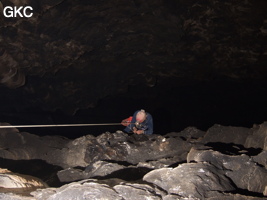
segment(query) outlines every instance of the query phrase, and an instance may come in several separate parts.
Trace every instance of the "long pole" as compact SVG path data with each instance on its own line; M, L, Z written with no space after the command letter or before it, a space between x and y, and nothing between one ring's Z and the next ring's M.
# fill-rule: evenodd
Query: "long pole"
M101 123L99 124L58 124L42 125L0 125L0 129L7 128L29 128L46 127L70 127L87 126L108 126L121 125L121 123Z

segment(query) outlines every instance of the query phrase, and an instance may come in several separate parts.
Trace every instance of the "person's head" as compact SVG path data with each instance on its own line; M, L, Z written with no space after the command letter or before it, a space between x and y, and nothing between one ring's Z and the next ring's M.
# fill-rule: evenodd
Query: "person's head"
M143 123L141 122L145 121L146 117L146 113L145 110L141 109L136 115L136 121L140 123Z

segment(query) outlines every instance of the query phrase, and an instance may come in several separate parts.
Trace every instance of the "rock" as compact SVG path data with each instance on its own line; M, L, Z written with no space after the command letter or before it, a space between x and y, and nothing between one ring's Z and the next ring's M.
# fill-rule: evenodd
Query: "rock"
M216 124L217 125L215 125L208 129L202 141L202 143L214 142L229 143L239 144L244 145L249 134L251 134L251 130L248 128L240 127L224 126Z
M40 159L45 160L49 163L57 165L64 165L64 160L62 160L62 150L66 145L69 141L68 139L63 137L57 136L45 136L41 137L36 135L25 132L18 132L13 129L0 129L0 136L1 140L0 145L0 157L8 159L17 160L26 159L24 160L35 159Z
M0 167L0 187L5 188L11 189L14 188L40 188L47 187L47 186L44 182L37 178L31 176L14 173L6 169L1 169Z
M264 200L267 198L263 197L257 197L242 195L238 194L224 193L217 193L219 194L212 196L214 197L206 198L206 200Z
M136 135L128 136L126 142L124 137L122 141L117 141L117 143L111 144L104 142L98 143L94 143L94 145L88 145L86 150L85 161L89 164L97 160L104 160L125 161L132 164L136 164L140 162L144 162L150 160L157 160L162 158L171 157L179 155L183 155L183 159L186 160L186 154L190 149L191 145L187 142L178 137L177 138L171 137L165 138L162 136L154 134L150 136L142 135ZM103 137L103 135L97 137L97 141L99 137Z
M167 200L176 199L182 200L193 199L229 199L250 199L255 200L254 196L261 198L267 197L267 186L266 151L255 147L244 147L241 143L248 140L244 139L245 135L252 138L259 133L258 129L241 129L237 127L229 127L215 126L206 133L190 127L178 133L173 132L165 135L129 135L119 131L112 133L106 132L96 137L88 135L72 140L55 136L40 137L29 133L21 133L14 129L0 131L0 156L4 156L0 161L1 166L11 167L16 165L29 166L34 166L32 172L36 174L41 173L40 166L47 168L53 173L57 172L57 176L61 183L55 183L56 188L36 189L26 181L25 185L29 184L30 192L27 187L27 195L31 192L35 199L63 199L75 197L79 198L128 199L163 199ZM17 173L12 173L8 179L3 179L0 184L19 186L15 181L22 180L16 177ZM23 194L8 188L2 188L0 194L10 192L15 195L10 197L15 199ZM221 134L225 133L225 137L218 139L211 134L219 136L217 131ZM236 132L238 136L231 141L230 134ZM53 177L46 174L43 180L54 179ZM6 139L15 140L9 143ZM30 165L26 160L32 161ZM6 171L5 176L10 172ZM246 132L243 136L241 132ZM25 160L17 160L21 158Z
M89 146L93 146L96 144L94 143L95 139L96 138L91 135L87 135L68 142L64 149L60 150L59 153L60 155L61 153L62 160L60 161L61 165L60 166L64 165L63 168L70 167L75 167L77 166L86 167L88 164L85 160L87 148Z
M139 162L137 165L137 167L144 167L152 169L157 169L162 168L169 167L173 165L179 165L177 164L182 163L186 161L184 159L185 155L180 155L182 156L176 156L168 158L164 158L156 160L143 162Z
M188 127L186 128L180 132L179 133L175 132L167 133L165 136L165 138L172 137L179 137L183 139L191 142L201 140L202 138L206 133L206 132L200 130L194 127Z
M262 151L261 153L257 155L252 157L253 161L258 164L264 166L267 170L267 151Z
M163 168L154 170L150 172L144 176L143 180L154 184L158 186L168 192L168 194L176 194L186 198L198 198L202 199L205 198L212 197L215 191L225 192L229 192L235 189L231 182L224 174L223 170L214 167L214 166L207 163L186 163L182 164L175 168Z
M240 156L232 156L221 154L220 152L216 152L211 150L197 150L192 148L188 155L187 161L189 162L193 161L198 162L207 162L215 166L220 169L224 170L224 174L231 179L238 188L247 190L252 192L261 193L265 195L265 189L267 186L267 170L263 167L256 164L258 163L253 162L252 158L248 156L243 154Z
M105 184L100 184L89 180L83 180L85 181L76 182L65 185L59 188L50 188L36 191L31 193L37 200L45 200L50 199L48 200L73 199L106 199L119 200L123 200L123 198L110 187L109 186Z
M110 174L116 171L118 171L122 169L125 169L126 167L122 165L120 165L116 163L112 163L105 161L98 161L93 164L86 167L85 172L88 176L88 178L95 177L105 177L105 176Z
M112 173L120 170L125 168L125 166L117 164L118 163L111 163L104 161L98 161L94 163L88 166L87 166L85 170L70 168L59 171L57 175L58 175L59 180L62 182L69 182L74 181L91 178L98 177L98 178L107 176L108 175Z
M160 200L162 195L156 194L155 190L151 186L143 184L126 184L124 185L118 185L114 186L114 188L119 195L123 197L124 200L139 200L143 199L156 200Z
M179 157L179 161L186 160L186 155L189 151L192 145L191 143L181 138L179 134L165 137L158 135L153 135L149 136L143 135L128 135L119 131L113 134L107 132L95 137L89 135L78 138L74 140L70 140L66 138L55 136L49 136L39 137L39 136L24 132L9 132L9 134L0 131L1 141L0 157L8 159L18 160L19 159L39 159L44 160L51 164L59 166L66 169L76 167L85 167L100 160L123 161L133 164L138 164L139 162L143 162L175 157ZM14 142L7 143L6 139Z
M74 168L66 168L68 169L61 170L57 173L58 179L59 177L60 182L72 182L80 180L86 179L86 177L83 170Z
M256 148L260 148L266 150L267 150L267 122L265 122L259 125L254 125L253 129L252 127L252 132L247 138L244 146L248 148L251 147Z
M20 195L13 194L11 193L0 193L0 199L3 200L36 200L36 198L28 196ZM1 192L1 188L0 191Z

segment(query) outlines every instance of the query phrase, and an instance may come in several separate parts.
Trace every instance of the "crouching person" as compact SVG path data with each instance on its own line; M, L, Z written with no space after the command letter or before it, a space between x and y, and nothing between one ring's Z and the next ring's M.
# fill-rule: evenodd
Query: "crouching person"
M125 132L130 133L132 132L136 134L147 134L149 135L153 133L153 119L151 115L147 112L144 112L146 111L142 109L137 111L132 116L126 119L122 120L121 124L127 127L124 130Z

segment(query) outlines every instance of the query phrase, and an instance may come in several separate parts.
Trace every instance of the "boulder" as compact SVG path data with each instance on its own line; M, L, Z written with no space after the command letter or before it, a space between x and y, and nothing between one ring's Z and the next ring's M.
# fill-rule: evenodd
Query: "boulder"
M123 197L124 200L138 200L145 199L154 200L158 200L162 199L160 194L157 194L154 188L148 185L142 184L133 184L127 183L129 184L117 185L113 187L119 195Z
M144 176L143 180L156 185L166 191L170 194L176 194L186 198L199 198L201 199L211 197L213 196L215 191L225 192L229 192L235 190L235 188L232 184L230 180L225 176L223 170L219 169L212 165L207 163L186 163L182 164L175 168L163 168L154 170L150 172Z
M253 161L259 165L261 165L265 167L267 170L267 151L263 151L257 155L252 157Z
M35 191L31 193L37 200L45 200L50 199L48 200L73 199L106 199L119 200L123 200L123 198L110 187L109 186L105 184L101 184L93 181L87 180L82 181L70 183L59 188L51 188L40 190Z
M31 196L18 195L16 194L10 193L11 191L8 193L0 193L0 199L3 200L35 200L37 199Z
M125 168L125 166L117 164L118 163L112 163L105 161L98 161L86 167L85 170L73 168L70 168L62 170L57 173L58 177L61 182L69 182L74 181L91 178L96 177L104 177L111 174L112 173L120 170Z
M267 150L267 122L265 122L259 125L254 125L254 128L253 126L252 131L248 136L245 142L245 144L244 146L248 148L251 147L256 148L260 148L266 150Z
M128 136L126 141L124 137L121 141L117 139L117 143L107 142L103 139L103 133L102 135L97 137L96 139L98 143L94 143L94 145L88 145L86 151L85 157L85 161L89 164L98 160L104 160L125 161L132 164L136 164L140 162L144 162L150 160L157 160L162 158L166 158L173 157L179 155L183 156L183 160L185 160L187 152L189 151L192 145L179 137L168 137L166 138L160 135L153 135L149 136L143 135L134 135ZM103 140L99 143L99 137Z
M215 143L216 142L227 143L231 143L244 145L249 134L251 134L251 130L249 128L241 127L224 126L216 124L215 125L208 129L202 141L202 143L206 143L211 142Z
M22 160L39 159L44 160L52 164L62 166L66 166L64 157L62 157L62 153L66 147L70 140L64 137L58 136L45 136L41 137L36 135L25 132L19 132L15 129L0 129L0 157L3 158L15 160Z
M47 187L47 184L45 183L41 180L35 177L29 176L30 175L25 175L14 173L6 169L1 169L0 167L0 187L3 188L11 189L18 188L42 188Z
M267 170L263 167L260 166L252 160L252 158L244 154L239 156L235 156L225 155L219 152L210 150L199 150L192 148L188 155L187 161L190 162L206 163L207 162L213 165L222 170L223 173L233 181L237 188L247 190L251 192L266 194L265 188L267 187Z

